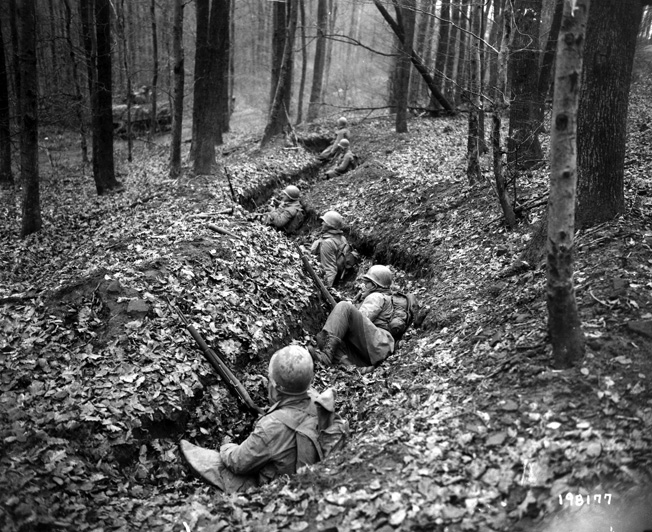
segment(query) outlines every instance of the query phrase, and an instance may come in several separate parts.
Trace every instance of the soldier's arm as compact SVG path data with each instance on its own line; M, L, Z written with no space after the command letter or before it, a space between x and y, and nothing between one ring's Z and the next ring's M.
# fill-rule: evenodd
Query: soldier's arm
M352 160L353 156L351 152L348 152L342 159L341 163L339 165L335 170L338 174L342 174L345 173L348 167Z
M385 299L383 295L377 292L375 292L366 297L359 309L361 313L372 321L380 314L385 303Z
M220 453L222 460L228 469L234 473L240 475L254 473L258 471L268 463L272 457L271 453L274 436L273 425L263 419L256 426L254 430L246 440L239 445L233 443L229 443L221 446Z
M274 226L279 229L285 226L291 220L293 215L289 210L285 208L281 208L270 214L268 223Z
M320 259L322 267L324 271L324 282L327 287L332 287L338 272L337 265L337 250L338 252L337 244L332 239L323 240L320 248Z

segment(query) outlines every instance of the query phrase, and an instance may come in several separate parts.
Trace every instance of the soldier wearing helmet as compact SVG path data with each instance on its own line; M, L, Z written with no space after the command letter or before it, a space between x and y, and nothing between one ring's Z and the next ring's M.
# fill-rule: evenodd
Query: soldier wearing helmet
M319 257L324 275L324 282L326 286L331 287L343 278L346 274L346 257L347 251L352 249L342 231L344 223L343 217L336 211L332 210L327 212L319 218L322 220L322 230L321 237L312 244L311 248L311 252Z
M319 159L324 161L329 160L337 154L339 149L340 141L343 139L349 139L350 133L347 127L347 119L344 117L340 117L337 124L336 137L332 144L331 144L324 150L321 153L318 157Z
M300 191L295 185L289 185L282 192L283 198L277 209L271 211L264 216L263 222L285 232L290 234L296 232L302 224L305 216L304 209L300 201Z
M346 139L342 139L339 143L339 152L335 166L325 173L326 178L331 178L338 175L341 175L353 169L357 166L357 159L354 153L350 149L350 142Z
M324 427L324 419L333 420L334 396L331 388L319 396L311 387L314 375L314 368L311 356L305 348L297 345L290 345L279 350L271 358L268 370L268 396L271 405L264 416L260 419L247 439L239 445L232 443L224 443L218 452L193 445L185 440L181 440L181 450L192 469L204 479L228 493L238 491L269 482L276 477L285 474L294 474L298 467L318 462L324 452L319 442L319 430ZM348 430L348 424L342 420L342 437ZM307 439L300 437L297 433L307 435Z
M349 301L340 301L331 312L323 328L316 337L317 349L311 352L315 361L328 365L338 364L375 367L393 353L395 346L395 340L391 333L389 324L393 314L390 293L393 275L388 267L381 265L373 265L363 277L364 287L360 296L362 302L359 308Z

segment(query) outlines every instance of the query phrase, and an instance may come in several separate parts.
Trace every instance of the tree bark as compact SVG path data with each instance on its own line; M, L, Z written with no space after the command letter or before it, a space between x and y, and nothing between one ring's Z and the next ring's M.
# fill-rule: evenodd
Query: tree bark
M550 89L551 83L552 72L556 50L558 37L561 25L564 0L555 0L555 5L545 50L543 52L537 85L537 123L539 130L542 130L544 121L545 103Z
M156 133L158 124L157 115L157 90L159 70L158 43L157 29L156 12L156 0L151 0L150 5L151 28L152 34L152 73L151 96L151 117L149 133L149 139L151 140Z
M10 116L8 82L3 35L1 25L0 26L0 187L7 186L13 186L14 181L11 166L11 149Z
M623 0L617 4L607 0L593 0L587 23L585 53L578 117L578 183L576 221L578 228L586 228L613 218L625 211L624 188L624 166L626 142L626 132L629 92L637 35L642 16L643 4L640 0Z
M422 0L419 2L418 19L418 23L416 23L415 42L415 48L416 52L419 56L424 58L425 64L429 64L427 57L425 43L429 23L434 17L428 12L430 0ZM410 73L410 93L408 101L410 105L417 105L423 83L422 78L418 77L416 72L411 70Z
M443 93L446 85L445 80L445 72L449 49L449 36L451 23L450 18L450 2L444 1L442 4L440 14L440 22L439 41L435 64L435 83L439 90ZM440 108L439 102L432 92L430 100L430 107L434 109Z
M415 15L415 0L401 0L400 7L397 0L394 0L397 18L402 34L400 38L401 44L401 52L398 58L397 71L397 107L395 128L397 133L405 133L409 130L407 126L408 102L410 90L410 71L412 47L414 37Z
M454 82L456 77L456 67L455 60L459 53L459 33L460 11L461 0L450 0L450 11L451 23L449 31L449 35L448 54L446 58L444 88L443 92L448 101L455 102L454 94L455 94Z
M174 0L173 31L173 50L174 94L172 116L172 124L170 154L170 177L174 179L180 175L181 171L181 152L183 109L184 85L185 76L184 67L183 26L183 12L184 0Z
M301 23L301 43L302 63L300 83L297 110L297 115L296 124L301 124L303 117L303 106L304 92L307 69L307 54L306 31L305 32L306 24L305 0L299 0Z
M74 88L74 106L79 128L80 138L80 144L82 163L85 165L89 163L88 154L86 122L84 114L84 99L79 81L77 57L75 51L76 46L73 41L71 28L72 24L72 10L69 0L64 0L65 12L65 33L68 50L72 68L72 80Z
M314 121L319 115L319 110L321 102L322 85L324 73L326 52L326 34L328 22L327 0L318 0L317 23L317 31L316 48L313 69L313 77L307 119L308 122Z
M21 238L25 237L40 230L42 226L40 203L38 155L38 119L37 104L38 92L36 46L36 0L19 0L18 19L20 20L19 39L20 73L21 79L21 130L20 141L21 163L21 177L23 189Z
M573 283L573 264L575 197L577 177L577 155L576 150L578 101L580 97L580 86L585 29L590 0L575 0L572 5L570 1L564 1L562 32L557 49L551 137L551 182L548 206L547 283L548 328L552 344L554 364L559 368L570 367L584 355L584 338L578 313Z
M98 142L95 134L96 128L97 114L96 110L98 105L97 100L97 56L96 35L94 29L94 9L92 0L79 0L82 40L86 58L86 68L91 120L91 158L93 175L96 176L99 159L97 154L98 148Z
M510 229L516 227L516 218L509 198L506 189L502 157L503 151L501 138L502 116L507 110L509 104L505 96L507 81L507 66L513 31L512 24L512 0L505 0L502 23L503 27L500 51L498 55L497 70L497 92L501 97L495 101L492 119L492 144L493 152L494 174L498 199L504 214L506 223Z
M516 164L519 168L527 169L542 161L543 155L539 139L539 130L538 115L536 107L539 64L539 31L542 0L515 0L515 18L518 31L514 32L513 46L509 64L509 75L512 87L512 102L510 108L509 136L507 145L508 149L508 161Z
M18 21L16 0L9 0L9 18L11 38L13 59L12 61L14 74L14 92L16 99L16 112L15 114L18 118L18 122L20 126L22 114L21 105L21 82L19 50L19 37L17 21Z
M202 175L210 174L215 158L215 145L224 143L222 136L224 124L223 110L224 106L224 99L228 97L228 78L223 74L228 73L230 10L230 0L213 0L209 7L209 0L197 0L197 43L195 77L195 93L193 111L193 120L196 125L193 130L194 165L193 169L195 174ZM200 22L200 17L205 17L205 22Z
M263 147L270 141L272 137L282 132L284 127L287 123L287 113L286 100L287 94L291 89L291 81L294 39L296 30L298 14L298 0L288 0L289 6L289 18L286 32L285 43L279 79L268 121L261 142L261 147Z
M97 53L97 69L96 102L97 106L94 112L96 117L94 125L94 143L97 139L97 152L98 164L94 166L95 171L94 176L96 188L98 195L102 195L113 190L120 189L121 185L115 177L113 150L112 83L111 36L111 5L110 0L95 0L95 10Z
M482 71L481 58L481 32L483 12L483 0L474 0L471 7L472 37L470 56L470 70L469 93L470 107L468 121L467 160L467 177L471 186L481 180L480 157L480 146L482 141L480 131L480 113L482 104L481 91L481 75Z
M123 52L122 57L125 71L126 83L126 92L127 96L126 101L127 108L126 112L127 120L126 126L127 144L127 159L130 163L133 158L132 120L132 105L133 101L132 94L133 87L132 76L132 71L130 67L129 40L126 32L125 9L125 0L121 0L120 7L117 18L117 24L118 32L123 43Z

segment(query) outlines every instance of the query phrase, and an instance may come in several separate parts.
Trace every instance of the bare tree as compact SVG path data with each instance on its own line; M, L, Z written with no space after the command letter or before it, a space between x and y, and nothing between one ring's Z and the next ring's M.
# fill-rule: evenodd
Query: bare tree
M561 36L557 46L551 137L551 180L548 206L547 279L548 328L552 345L554 362L557 367L569 367L584 354L584 339L576 303L573 282L573 266L575 199L577 178L577 154L576 147L578 102L580 98L580 86L586 21L591 0L565 0Z
M316 48L313 67L313 77L307 118L308 122L315 120L319 115L319 111L321 100L322 88L325 64L326 50L326 36L328 21L327 0L318 0L317 23L317 31Z
M156 12L156 0L151 0L150 5L150 10L152 37L152 73L151 96L151 116L149 134L148 134L150 141L156 133L158 124L157 113L157 92L159 69L158 45Z
M404 133L408 131L407 122L410 77L410 73L412 46L414 38L415 16L415 0L402 0L401 4L395 4L396 19L397 23L403 33L399 38L401 46L401 52L398 58L397 69L397 74L396 101L397 105L396 112L396 133Z
M507 82L507 65L509 54L510 43L513 31L512 24L512 0L505 0L503 12L503 27L501 44L498 56L497 75L497 95L494 102L492 120L492 142L494 173L497 195L508 226L513 229L516 225L516 218L506 190L503 162L503 146L501 138L502 116L507 110L509 105L506 92Z
M38 95L36 41L36 0L20 0L18 12L18 19L20 20L19 39L20 73L21 79L21 133L20 137L21 167L21 178L23 189L21 237L25 237L40 230L42 226L40 207L39 174L38 159L38 120L37 99Z
M173 31L173 47L174 97L173 102L170 162L170 175L173 179L179 176L181 169L181 146L183 111L184 85L184 60L183 37L183 12L184 0L174 0Z
M11 144L8 81L4 43L1 25L0 28L0 186L13 186L13 176L11 166Z
M470 103L468 122L467 159L467 176L469 183L473 184L481 180L480 155L481 136L479 115L481 110L482 98L481 75L482 71L481 58L481 31L483 12L483 0L473 0L472 9L472 32L473 36L471 44L470 57L469 97Z
M304 92L307 70L307 54L306 31L306 23L305 0L299 0L300 13L301 19L301 47L302 61L297 110L297 118L296 120L297 124L301 123L303 116L303 106Z
M293 50L298 14L298 0L288 0L289 14L289 18L286 31L285 44L279 77L277 86L266 127L261 142L261 147L266 145L270 141L272 137L282 132L284 127L287 123L287 112L286 101L287 95L291 90L291 82L293 55Z

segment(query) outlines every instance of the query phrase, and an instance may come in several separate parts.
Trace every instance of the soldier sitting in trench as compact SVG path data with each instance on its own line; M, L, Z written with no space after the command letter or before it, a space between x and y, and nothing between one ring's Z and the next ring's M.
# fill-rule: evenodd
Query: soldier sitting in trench
M289 234L296 232L302 226L305 216L304 209L300 201L300 191L296 186L290 185L285 188L282 193L284 197L283 200L277 208L263 215L263 222L268 225L272 226Z
M373 265L363 277L364 286L359 297L362 301L359 308L349 301L340 301L331 312L323 328L315 337L317 348L310 351L315 362L327 365L353 365L364 367L370 372L394 352L396 342L392 330L394 314L391 289L393 275L388 267L381 265Z
M321 237L311 244L311 253L319 257L323 272L325 285L330 288L347 277L357 269L358 255L351 247L343 233L342 228L344 224L343 217L336 211L330 210L320 217L322 221L322 230Z
M342 447L348 434L348 423L334 414L335 397L332 388L320 394L310 387L314 376L314 368L310 353L304 348L294 344L278 350L271 358L268 371L268 396L271 405L264 416L258 421L253 431L242 444L224 443L218 451L209 450L192 444L184 439L180 443L181 451L191 468L202 478L227 493L240 491L269 482L280 475L296 473L299 467L316 463L333 451Z
M339 145L341 140L345 139L349 140L350 131L347 127L347 119L344 117L340 117L338 120L338 128L336 131L336 138L327 148L322 151L318 157L320 160L327 161L333 158L338 152L340 148Z
M346 139L342 139L339 143L339 153L337 156L334 166L325 173L325 177L328 179L345 173L354 169L357 165L357 159L354 153L350 149L350 142Z

